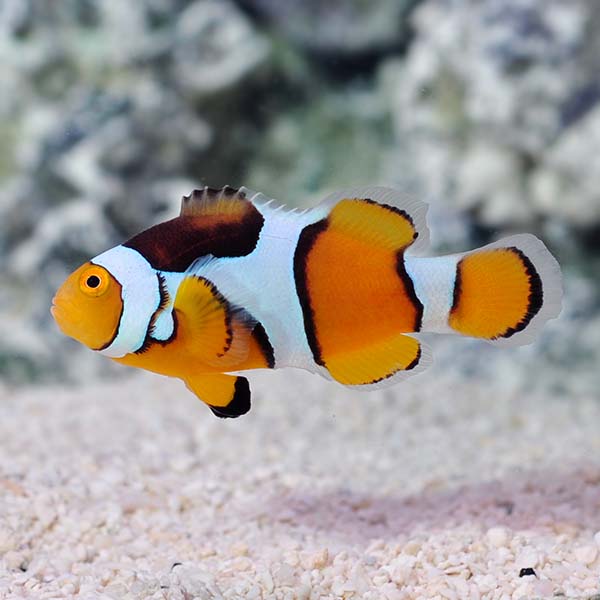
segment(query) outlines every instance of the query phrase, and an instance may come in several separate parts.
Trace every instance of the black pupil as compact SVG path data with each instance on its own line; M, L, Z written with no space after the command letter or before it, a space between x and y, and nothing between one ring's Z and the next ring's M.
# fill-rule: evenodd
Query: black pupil
M87 282L88 287L93 288L97 288L100 284L100 279L97 275L92 275L88 277Z

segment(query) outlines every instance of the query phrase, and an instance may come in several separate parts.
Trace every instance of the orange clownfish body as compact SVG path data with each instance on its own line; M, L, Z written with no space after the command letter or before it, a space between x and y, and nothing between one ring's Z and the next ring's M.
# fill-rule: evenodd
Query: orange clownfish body
M430 362L430 353L414 334L421 332L458 333L506 345L528 343L545 321L559 314L562 294L560 268L541 241L529 234L514 236L469 253L420 259L409 252L427 246L426 205L385 187L359 188L336 192L315 208L302 212L286 211L258 193L226 187L219 191L207 187L183 198L180 216L145 231L92 259L70 275L54 297L52 313L63 333L118 362L180 379L220 417L236 417L250 410L249 381L238 372L261 368L299 367L360 390L387 386L424 369Z

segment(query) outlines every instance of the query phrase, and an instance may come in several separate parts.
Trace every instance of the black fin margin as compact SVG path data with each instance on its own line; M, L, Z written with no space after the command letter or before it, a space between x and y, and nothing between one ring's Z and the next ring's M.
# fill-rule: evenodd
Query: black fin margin
M404 286L406 293L415 309L415 321L413 327L413 332L419 332L422 328L424 310L424 306L418 297L416 293L413 281L406 271L405 263L404 248L396 253L396 271Z
M244 377L238 376L235 381L233 398L226 407L219 407L208 405L212 412L219 418L236 418L245 414L251 409L251 393L248 380Z
M526 313L519 323L513 327L509 327L505 332L498 337L508 338L526 328L534 317L539 312L542 307L544 299L542 280L531 260L519 249L515 246L506 248L515 253L521 260L528 277L530 289L528 299L528 308Z
M275 368L275 361L274 350L271 344L267 333L262 323L258 322L257 323L253 331L253 336L260 348L269 369Z

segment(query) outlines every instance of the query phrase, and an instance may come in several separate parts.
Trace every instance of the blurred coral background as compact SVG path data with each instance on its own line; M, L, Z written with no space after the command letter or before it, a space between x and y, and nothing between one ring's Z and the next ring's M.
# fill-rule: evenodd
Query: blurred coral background
M552 598L599 600L600 587L600 155L600 1L587 0L0 0L0 599L95 600L380 600ZM218 420L178 381L122 368L60 334L49 313L51 298L66 275L81 263L149 226L177 215L181 196L200 186L249 186L291 206L309 207L340 186L391 185L430 203L431 255L464 251L512 233L531 232L542 238L563 266L566 294L563 311L529 347L500 349L468 338L430 336L434 365L422 375L385 390L363 394L299 371L251 373L253 409L241 419Z
M550 325L534 347L508 352L490 349L478 342L435 342L436 361L466 375L476 372L517 388L536 386L597 393L600 377L596 367L600 345L599 278L600 224L600 5L592 0L462 0L342 0L297 2L273 0L149 0L118 2L96 0L4 0L0 1L0 317L0 376L8 383L85 379L124 372L61 336L49 317L49 299L66 274L80 263L146 227L177 213L180 197L198 186L246 185L291 205L310 206L334 188L351 184L387 184L429 201L433 253L462 251L512 232L530 231L542 237L565 268L567 297L562 318Z

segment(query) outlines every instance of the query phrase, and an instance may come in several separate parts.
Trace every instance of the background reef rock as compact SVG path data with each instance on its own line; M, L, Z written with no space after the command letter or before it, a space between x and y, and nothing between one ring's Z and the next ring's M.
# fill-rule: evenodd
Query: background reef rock
M410 160L415 177L424 193L443 200L472 215L476 223L489 228L536 227L549 236L565 224L571 232L587 233L589 242L599 245L600 201L600 88L598 82L600 11L594 1L472 0L460 2L433 0L423 3L414 13L415 38L405 58L391 60L383 68L383 79L388 90L399 151Z
M148 0L134 3L98 2L30 3L19 1L3 3L0 9L0 52L3 58L0 87L11 92L0 97L0 269L6 282L0 292L0 371L14 378L29 378L40 367L47 373L63 370L65 344L58 342L47 315L52 291L72 267L176 210L180 197L205 177L213 184L223 183L251 146L251 127L243 138L231 141L230 113L248 113L249 96L258 99L265 90L270 46L235 5L225 0L190 2Z
M265 18L276 30L303 47L314 52L338 55L369 54L402 45L407 29L407 19L412 8L419 0L332 0L325 2L318 0L305 0L301 2L294 0L241 0L241 4L253 10L256 14Z
M0 8L0 222L0 377L16 382L62 377L87 378L112 365L59 335L47 312L53 292L71 268L145 227L177 213L180 196L201 185L248 185L280 200L307 206L337 186L374 183L393 184L429 200L435 250L460 251L511 231L534 230L549 243L568 273L567 310L527 358L546 372L551 386L560 386L565 367L576 373L588 369L600 340L597 254L600 240L600 88L596 80L600 51L600 5L592 0L472 0L459 3L442 0L337 0L325 3L259 0L144 0L138 2L2 0ZM458 370L486 372L486 353L477 342L460 354ZM513 362L501 370L518 385L529 385L529 371L516 369ZM450 365L457 353L451 342L447 354Z

